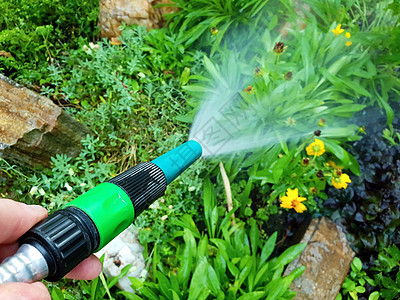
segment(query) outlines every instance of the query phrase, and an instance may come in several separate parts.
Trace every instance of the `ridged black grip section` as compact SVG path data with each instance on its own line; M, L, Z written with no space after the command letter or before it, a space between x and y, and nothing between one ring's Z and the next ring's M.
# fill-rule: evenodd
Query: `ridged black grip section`
M136 218L142 211L146 209L158 198L162 196L166 189L167 185L167 181L165 175L159 167L153 163L149 162L144 162L133 167L108 181L108 182L115 184L125 191L133 203L135 215Z
M98 247L100 239L95 225L89 216L77 207L68 207L57 211L38 224L29 231L19 240L20 244L30 244L39 250L45 258L49 268L49 274L46 280L53 281L58 281L92 253Z

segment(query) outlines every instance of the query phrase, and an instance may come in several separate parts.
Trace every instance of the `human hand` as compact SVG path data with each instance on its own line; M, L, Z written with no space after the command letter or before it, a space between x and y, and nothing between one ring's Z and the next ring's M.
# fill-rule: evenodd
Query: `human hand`
M47 212L45 208L37 205L28 205L10 200L6 199L0 199L0 262L17 252L19 246L17 240L22 235L38 222L47 216ZM9 283L0 285L0 300L13 300L18 299L25 300L47 300L51 299L46 287L42 282L34 283ZM90 280L96 278L101 271L101 263L97 257L91 255L65 276L68 278L75 279Z

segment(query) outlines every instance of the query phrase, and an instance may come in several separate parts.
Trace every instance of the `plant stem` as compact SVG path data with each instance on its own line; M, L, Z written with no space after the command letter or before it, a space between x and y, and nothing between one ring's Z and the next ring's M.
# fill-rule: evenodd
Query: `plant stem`
M219 163L221 175L224 183L224 186L227 200L228 212L230 212L233 208L232 196L230 184L229 179L227 175L223 165L221 161ZM233 213L231 217L232 221L232 225L234 225L236 224L235 220L235 216Z

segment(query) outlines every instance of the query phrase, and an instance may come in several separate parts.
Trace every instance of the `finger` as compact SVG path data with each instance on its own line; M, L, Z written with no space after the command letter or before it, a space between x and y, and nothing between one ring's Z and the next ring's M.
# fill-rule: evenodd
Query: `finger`
M14 243L10 244L0 245L0 262L1 262L6 258L15 254L17 251L19 247L18 243Z
M102 267L102 265L100 261L96 256L92 255L83 261L64 277L73 279L90 280L91 280L95 278L100 274Z
M51 300L50 295L45 285L39 281L35 283L9 283L0 285L0 299L5 300L16 300L14 299L23 300Z
M47 216L47 212L45 208L37 205L28 205L10 200L6 199L0 199L0 230L0 244L9 244L17 241L17 239L27 231L34 225L41 220Z

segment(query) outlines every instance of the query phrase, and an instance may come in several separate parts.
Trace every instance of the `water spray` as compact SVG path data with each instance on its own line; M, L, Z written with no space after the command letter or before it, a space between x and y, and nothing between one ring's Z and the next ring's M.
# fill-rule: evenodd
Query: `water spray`
M141 163L122 173L108 181L100 184L72 201L40 222L18 240L21 246L15 255L6 259L0 266L0 284L14 282L31 282L43 279L50 281L58 281L92 253L97 252L128 227L141 212L146 209L165 192L167 186L201 156L203 151L202 146L194 139L189 141L150 162Z

